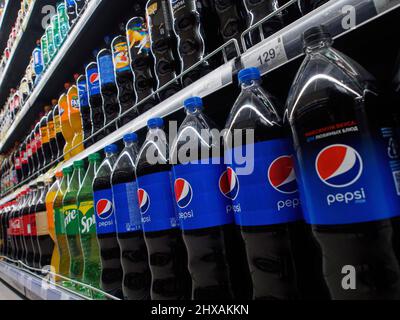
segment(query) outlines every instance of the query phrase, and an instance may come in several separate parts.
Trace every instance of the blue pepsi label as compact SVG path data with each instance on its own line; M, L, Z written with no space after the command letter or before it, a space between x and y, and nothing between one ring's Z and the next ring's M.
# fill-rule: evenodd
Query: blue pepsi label
M111 83L115 83L114 65L113 62L112 56L111 54L107 54L99 57L98 62L100 77L100 81L102 86L103 85Z
M211 227L220 226L233 223L233 213L232 202L222 193L220 184L222 177L225 173L226 169L225 165L203 164L174 165L174 176L175 180L174 185L175 197L178 208L178 215L182 230L192 230Z
M115 208L115 218L117 226L117 233L125 233L138 231L142 230L141 218L138 206L137 191L137 185L135 181L130 183L123 183L115 185L112 188L114 202Z
M34 50L33 55L35 68L40 67L44 66L43 65L43 63L41 49L38 48Z
M79 81L78 84L78 91L80 103L80 108L89 106L88 96L88 92L87 88L86 81Z
M311 224L322 225L347 224L381 220L400 215L400 160L397 142L392 128L381 128L380 137L359 134L360 128L356 124L351 128L340 129L346 134L335 136L334 140L322 138L318 140L321 135L308 137L307 143L302 145L298 159L298 170L301 174L299 181L306 221Z
M233 208L236 224L242 226L258 226L279 224L302 220L302 215L294 166L293 150L289 139L278 139L269 141L254 144L254 169L252 173L247 175L236 175L237 170L241 165L237 163L233 163L232 167L228 167L225 176L225 185L223 185L223 194L233 201ZM242 154L242 146L232 150L233 155L238 153Z
M88 90L90 96L96 95L100 94L100 88L99 75L98 68L94 66L87 70L87 74L86 74Z
M96 224L97 234L108 234L116 232L115 213L113 201L113 195L111 189L103 189L105 190L94 191L94 198L95 210Z
M174 197L171 185L172 172L168 171L156 173L142 176L138 178L138 197L142 223L144 232L153 232L177 228L178 226L175 208Z

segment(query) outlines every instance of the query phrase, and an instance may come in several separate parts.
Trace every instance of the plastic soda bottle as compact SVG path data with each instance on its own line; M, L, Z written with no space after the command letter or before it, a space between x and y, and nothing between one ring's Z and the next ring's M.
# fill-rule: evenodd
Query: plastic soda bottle
M69 28L69 20L68 15L66 9L65 3L60 3L57 8L57 13L59 17L59 27L61 44L64 42L68 34Z
M72 143L74 136L74 132L71 126L69 119L69 109L68 98L67 93L64 93L60 96L58 106L59 104L59 112L61 120L61 127L62 133L66 142L64 148L64 157L65 161L70 159L72 155L71 154ZM67 91L68 91L70 86L67 82L64 86L66 90Z
M79 228L84 265L82 281L87 284L96 288L100 288L101 265L99 244L98 243L96 233L96 225L94 205L93 194L93 181L97 170L101 163L101 155L98 153L94 153L89 156L89 166L77 196L78 211L79 217ZM101 294L91 291L88 295L96 299L101 298Z
M55 226L55 230L56 236L60 259L58 275L59 274L64 277L69 277L70 255L68 247L67 240L66 229L64 224L63 209L63 201L64 195L67 190L68 184L68 176L63 174L65 172L57 172L56 176L59 182L59 187L55 197L53 205ZM67 287L71 287L70 282L63 279L62 284ZM72 173L72 168L67 168L63 171Z
M54 211L53 204L60 186L62 178L62 174L58 173L56 175L56 179L53 184L53 179L49 177L45 179L46 186L48 187L48 191L46 195L45 202L46 207L48 228L50 236L55 244L54 247L51 260L52 272L59 274L60 268L60 257L58 244L56 234L55 226ZM59 278L56 277L55 280L59 282Z
M82 120L80 110L80 106L77 86L73 85L69 90L67 95L68 99L68 109L69 119L70 125L74 133L74 136L72 142L71 156L75 156L84 150L83 141L83 135ZM74 76L77 78L77 75Z
M50 61L53 59L57 52L54 42L53 32L53 28L52 25L49 25L46 30L47 39L48 51Z
M81 281L83 272L83 257L80 239L79 226L79 215L77 201L77 195L84 176L84 160L74 161L72 176L70 168L66 173L70 179L68 187L63 199L63 215L67 238L67 241L70 254L70 278L77 281ZM73 286L78 289L76 285Z
M51 18L51 22L53 33L53 40L55 48L58 51L62 44L60 32L59 15L57 14Z
M50 61L49 53L48 52L47 35L48 34L44 34L41 38L41 49L43 60L43 64L45 69L46 69Z

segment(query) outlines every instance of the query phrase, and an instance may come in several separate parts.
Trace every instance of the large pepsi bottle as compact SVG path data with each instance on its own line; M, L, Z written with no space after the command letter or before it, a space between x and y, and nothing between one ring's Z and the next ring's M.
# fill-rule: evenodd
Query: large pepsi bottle
M136 102L136 96L134 88L134 79L130 64L128 45L127 40L125 36L120 35L113 39L111 46L112 50L115 73L116 77L116 81L118 88L118 99L120 106L121 110L121 114L127 112L121 119L121 125L125 125L136 117L137 115L133 108Z
M105 148L106 157L100 166L93 182L94 199L97 235L100 251L102 265L101 276L101 286L104 291L114 296L121 298L123 297L122 290L122 286L123 272L120 259L121 253L116 233L115 212L111 184L111 178L112 170L116 161L118 149L117 145L110 145Z
M120 105L118 101L118 88L117 88L113 62L112 53L109 49L104 49L99 52L97 58L97 62L99 71L100 83L100 90L103 102L103 110L105 118L105 126L117 118L120 114L121 109ZM104 131L105 135L108 135L112 132L117 128L117 123L113 122L115 123L106 127Z
M138 114L142 114L157 104L157 98L154 94L154 91L156 79L153 75L154 62L150 47L150 39L146 22L143 17L135 17L128 21L126 27L126 31L128 42L131 65L131 69L134 75L134 86L137 98L138 105L136 110ZM147 100L141 103L140 102L144 100L145 98Z
M177 56L176 49L176 39L173 30L170 8L167 0L149 0L146 6L146 15L151 44L151 51L154 58L154 68L157 81L157 90L171 82L172 82L158 94L161 102L179 91L181 87L178 81L172 81L177 77L177 73L180 68L179 58Z
M178 40L178 51L181 62L181 73L187 70L204 58L207 52L213 51L210 44L212 38L206 37L205 30L205 26L215 23L215 19L210 14L210 9L207 1L187 0L181 1L170 1L171 12L173 19L173 29ZM189 85L210 71L210 64L205 60L201 65L190 71L182 78L183 86ZM217 33L215 31L218 28L214 28L214 38ZM206 23L205 19L206 13L208 19Z
M188 254L188 265L192 280L192 296L193 300L214 299L247 298L246 286L249 284L244 256L236 256L241 251L233 222L233 210L231 202L223 193L221 182L225 183L226 168L222 163L221 155L215 156L218 152L219 138L213 130L216 126L202 113L203 103L200 97L194 97L185 101L186 117L179 129L177 138L174 142L171 149L171 160L173 164L175 197L177 203L179 220Z
M105 122L105 116L103 110L103 99L100 92L100 84L98 66L96 62L91 62L86 68L86 79L87 83L89 100L89 104L91 111L92 133L94 142L98 141L105 137L104 131L100 131L104 128Z
M83 133L84 137L83 137L85 149L93 144L91 137L93 128L92 124L91 113L91 109L89 103L89 99L87 83L86 76L82 75L77 78L77 86L80 104L79 103L80 108L81 120L82 118Z
M400 161L390 113L386 112L372 76L354 61L331 47L332 39L324 27L312 27L304 33L304 44L306 57L293 83L287 104L287 114L293 133L302 201L306 221L312 226L314 236L322 250L324 276L333 299L398 299L400 295L400 269L393 249L391 217L399 216L400 212L398 169L400 168ZM353 280L343 277L350 273Z
M150 297L150 288L151 276L148 264L148 257L146 245L144 241L141 219L141 215L139 211L137 195L137 185L135 177L135 163L137 155L137 135L133 133L124 136L125 147L121 153L117 160L111 177L113 200L115 211L116 228L119 245L121 249L121 262L124 273L123 280L123 290L125 299L132 300L148 300Z
M163 129L164 120L159 117L148 121L149 132L138 156L136 171L138 188L138 197L144 234L149 256L150 266L152 275L151 292L151 300L185 300L190 298L190 276L187 269L187 256L179 226L173 194L171 165L169 161L169 150L166 135Z
M219 27L219 32L224 44L232 39L236 39L240 48L242 47L241 40L241 34L245 29L246 25L246 21L243 15L243 7L241 1L231 0L211 0L214 4L214 8L216 13L218 17ZM232 45L226 49L227 57L229 59L236 57L237 53L234 47Z
M247 12L248 27L250 27L261 21L261 20L269 15L274 13L278 8L276 0L244 0L245 7ZM271 16L266 22L262 23L262 32L258 28L250 33L250 42L252 46L259 42L262 38L266 38L278 31L284 26L282 14L280 13L275 13L275 15Z
M73 27L76 21L77 17L77 5L75 1L76 0L65 0L66 9L68 17L70 29Z
M261 88L261 76L258 68L249 68L239 71L239 82L241 86L241 92L234 105L227 121L224 139L226 150L225 164L232 164L227 170L226 184L222 189L224 193L233 203L236 224L240 229L245 245L253 286L253 299L279 299L320 298L326 292L321 273L321 260L311 240L310 234L304 225L294 167L294 153L289 130L284 126L282 118L283 109L277 100Z

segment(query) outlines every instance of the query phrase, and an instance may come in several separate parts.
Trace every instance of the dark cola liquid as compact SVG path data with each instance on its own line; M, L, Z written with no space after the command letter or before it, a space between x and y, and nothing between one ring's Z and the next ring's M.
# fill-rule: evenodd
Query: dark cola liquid
M150 266L152 273L152 278L151 295L153 300L185 300L190 298L191 280L187 269L188 263L186 249L182 237L180 229L174 229L166 230L155 232L145 232L145 239L147 246L149 256ZM145 158L139 159L137 170L138 179L146 175L163 172L171 172L172 168L171 165L161 164L154 166L148 164ZM145 155L146 151L141 154Z
M127 23L127 33L129 37L130 45L131 68L134 73L134 86L137 97L138 106L136 111L139 115L147 111L157 104L157 99L153 92L156 85L156 80L153 75L154 61L150 49L150 41L147 26L144 17L134 17ZM145 102L139 103L146 98L148 98Z
M333 299L398 299L400 295L400 268L393 247L393 227L390 219L376 221L338 225L312 225L313 233L321 249L323 258L323 274ZM370 85L370 91L366 90L362 99L355 99L349 94L336 88L330 88L317 90L302 98L302 104L293 116L293 125L296 152L299 159L307 155L313 143L318 146L318 142L308 142L306 138L308 133L320 128L324 128L342 123L353 123L358 128L356 132L350 132L331 138L327 138L332 144L344 139L348 141L380 141L380 127L392 127L392 119L388 118L389 113L385 113L381 108L381 101L385 100L374 92L374 87ZM357 272L357 286L355 290L343 290L342 285L343 274L339 272L346 265L352 265Z
M61 123L60 119L61 117L59 111L59 107L60 106L56 105L53 110L53 118L55 130L57 147L58 149L57 158L61 158L61 160L62 160L64 148L66 142L61 129Z
M101 288L106 292L118 298L123 298L122 288L123 272L120 259L121 255L121 251L117 240L116 233L110 234L97 234L98 244L99 242L102 267L101 278ZM96 177L93 184L93 190L96 191L111 189L110 178L109 176L105 177Z
M164 0L152 0L147 3L146 9L148 21L148 25L151 42L151 51L154 57L154 67L157 80L157 88L159 89L177 77L177 72L180 68L179 59L175 49L176 47L176 39L172 29L171 14L168 1ZM164 100L171 96L180 90L181 87L178 81L175 81L159 93L160 100Z
M121 109L121 115L126 112L128 113L121 118L121 125L125 125L132 120L137 116L135 110L130 110L135 105L136 100L136 96L134 88L134 79L132 71L130 67L129 54L127 41L125 36L120 36L114 39L112 44L113 46L114 64L116 75L116 81L118 88L118 99ZM129 110L131 111L127 112Z
M35 264L42 268L46 266L50 266L54 247L54 243L49 233L47 222L47 217L46 206L44 202L46 195L46 190L43 186L40 191L40 198L37 204L35 209L36 213L37 229L37 235L36 237L37 245L39 249L39 253L35 252L35 259L34 257Z
M143 235L143 230L132 232L118 233L117 236L121 251L121 262L124 273L123 282L123 290L128 299L133 300L146 300L150 298L150 290L151 276L148 264L148 255L146 246ZM118 162L112 176L112 183L114 186L118 184L131 183L135 176L134 167L118 166Z
M275 0L244 0L245 6L247 12L248 18L248 25L249 27L257 23L267 16L275 12L277 8ZM283 28L284 24L282 14L277 12L274 16L270 17L267 21L263 23L261 28L264 38L266 38ZM257 43L261 41L260 31L257 27L255 30L250 33L250 41L251 45L255 45Z

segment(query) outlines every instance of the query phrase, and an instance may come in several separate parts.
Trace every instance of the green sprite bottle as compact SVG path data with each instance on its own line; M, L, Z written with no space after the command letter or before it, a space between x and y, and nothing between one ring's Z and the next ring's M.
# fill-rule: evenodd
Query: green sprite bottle
M66 229L64 224L63 203L63 199L68 187L68 175L72 173L72 168L66 168L61 172L57 172L56 175L57 178L60 182L60 186L56 194L53 204L55 226L55 230L60 258L59 267L59 274L64 277L69 278L70 256L67 241ZM62 277L61 282L64 286L68 287L72 286L70 282L63 278Z
M101 156L99 153L95 153L89 156L89 166L83 181L77 197L79 212L79 216L80 232L84 263L83 278L83 282L95 288L100 288L101 267L100 252L96 234L96 225L93 195L93 181L97 170L101 163ZM85 294L94 299L102 299L105 297L102 294L88 289Z
M45 70L48 66L50 61L50 59L48 51L47 34L45 33L41 38L41 49L43 61L44 66Z
M57 12L59 19L59 24L60 36L61 44L64 43L65 40L68 34L69 28L70 30L68 14L67 13L65 3L63 2L64 3L60 3L57 8Z
M46 30L47 40L48 50L49 58L50 56L50 61L53 59L57 52L54 44L53 31L53 27L50 25L49 25Z
M80 238L79 227L79 214L77 202L77 195L84 176L84 161L75 161L73 167L74 169L72 175L70 169L65 173L71 178L66 192L63 199L63 204L64 222L66 230L68 246L70 254L70 278L81 283L83 272L83 257ZM72 286L81 292L82 287L76 284Z
M53 38L55 47L57 51L60 49L62 43L61 42L60 30L59 25L59 18L58 14L56 14L51 18L51 22L53 30Z

